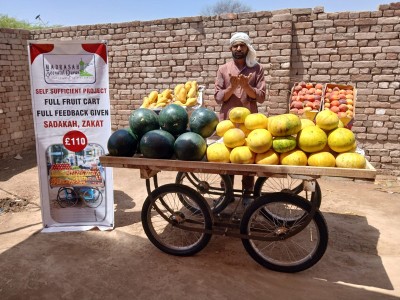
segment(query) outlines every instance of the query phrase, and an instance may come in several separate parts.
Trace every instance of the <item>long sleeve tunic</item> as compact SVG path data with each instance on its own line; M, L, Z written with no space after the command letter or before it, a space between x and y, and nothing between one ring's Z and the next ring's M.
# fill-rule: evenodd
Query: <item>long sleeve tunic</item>
M246 66L240 71L233 60L219 67L215 83L215 92L214 96L217 103L221 105L219 116L220 120L228 119L229 109L236 107L246 107L253 113L258 112L257 103L262 103L265 101L266 85L264 78L264 68L259 64L257 64L253 67L248 67ZM242 87L238 86L232 95L227 101L223 101L224 95L226 90L230 84L230 74L233 76L237 76L241 74L248 76L251 72L253 75L249 82L250 86L254 89L256 95L255 99L250 98L243 89Z

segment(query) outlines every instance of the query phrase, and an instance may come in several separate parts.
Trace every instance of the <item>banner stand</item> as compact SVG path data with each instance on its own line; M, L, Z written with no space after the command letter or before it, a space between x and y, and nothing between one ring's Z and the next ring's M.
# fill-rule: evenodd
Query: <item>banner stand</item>
M35 132L43 227L43 232L73 231L82 231L97 228L101 230L111 230L114 226L113 176L111 168L103 168L98 158L106 153L108 139L111 134L107 45L106 41L88 41L28 41L28 45L32 103Z

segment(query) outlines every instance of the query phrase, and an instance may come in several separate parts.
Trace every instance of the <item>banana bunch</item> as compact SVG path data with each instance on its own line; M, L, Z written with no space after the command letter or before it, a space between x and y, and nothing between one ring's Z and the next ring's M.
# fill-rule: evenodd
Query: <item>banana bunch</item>
M141 106L141 108L160 108L164 107L168 104L173 100L173 96L172 92L174 92L170 89L165 89L165 90L160 93L159 94L156 90L150 92L149 95L143 98L143 102Z
M185 106L193 106L197 104L198 90L198 86L197 81L188 81L184 84L180 84L176 85L173 92L174 94L174 99L172 103Z

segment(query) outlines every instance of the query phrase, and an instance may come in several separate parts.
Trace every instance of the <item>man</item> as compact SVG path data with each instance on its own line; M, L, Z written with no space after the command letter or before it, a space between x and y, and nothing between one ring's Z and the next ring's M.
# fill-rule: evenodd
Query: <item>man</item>
M256 60L256 52L252 46L249 36L246 33L240 32L233 34L230 40L230 49L233 59L218 68L215 84L215 100L221 106L219 116L220 120L228 119L229 114L229 110L235 107L246 107L253 113L258 112L257 103L261 103L265 102L266 85L264 77L264 69ZM248 201L254 186L254 177L250 176L243 176L242 180L243 198L244 203ZM231 177L233 182L233 175Z

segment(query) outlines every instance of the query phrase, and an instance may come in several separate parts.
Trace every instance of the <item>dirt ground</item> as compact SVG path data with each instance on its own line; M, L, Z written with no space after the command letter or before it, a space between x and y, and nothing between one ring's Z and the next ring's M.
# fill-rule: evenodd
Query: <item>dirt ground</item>
M0 299L197 299L400 299L400 178L378 176L375 183L322 177L319 181L323 194L321 210L327 222L330 236L328 248L323 258L313 267L300 273L290 274L273 272L259 265L248 255L239 239L213 236L206 248L193 257L176 257L165 254L151 244L144 233L140 220L140 210L146 195L145 185L137 170L114 169L115 230L105 232L94 230L83 232L41 233L42 227L36 157L34 153L25 153L22 160L10 159L0 161ZM161 173L160 181L171 182L173 174Z

